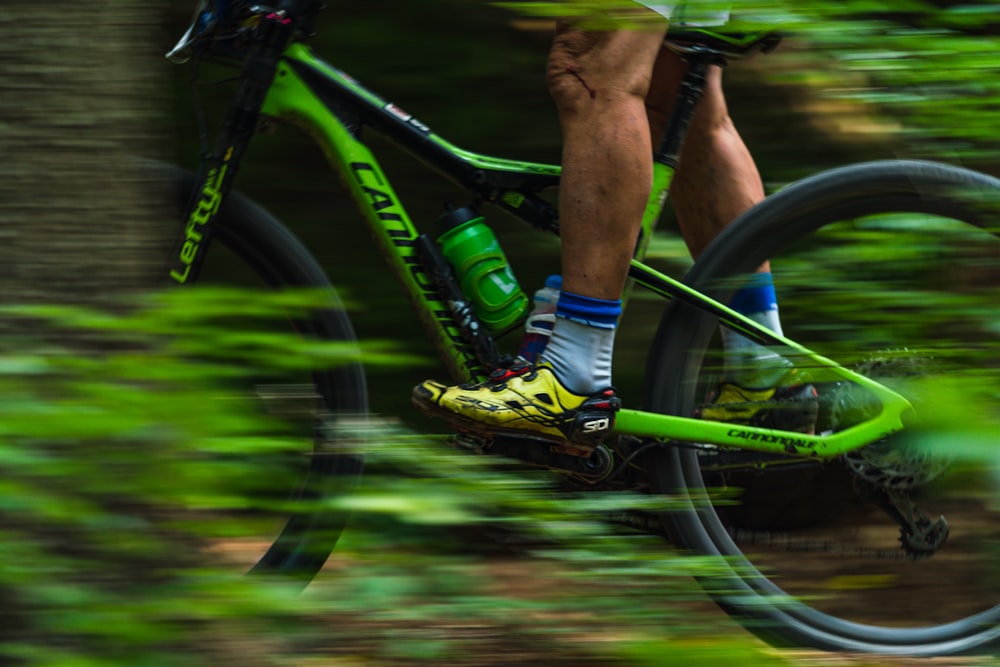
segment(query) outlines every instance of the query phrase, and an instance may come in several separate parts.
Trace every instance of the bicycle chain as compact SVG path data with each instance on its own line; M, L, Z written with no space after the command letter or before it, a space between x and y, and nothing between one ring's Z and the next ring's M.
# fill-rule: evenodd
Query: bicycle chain
M727 531L734 540L740 543L741 549L746 545L779 548L786 551L800 553L822 553L840 557L847 556L870 558L876 560L912 560L912 556L900 549L884 549L815 538L796 538L784 533L727 527Z
M840 557L860 557L875 560L913 560L912 556L899 549L885 549L822 539L792 537L789 533L738 528L729 525L726 529L731 538L739 543L742 550L746 546L761 546L796 553L820 553ZM632 528L648 534L669 537L657 516L644 512L626 512L610 513L604 517L607 521Z

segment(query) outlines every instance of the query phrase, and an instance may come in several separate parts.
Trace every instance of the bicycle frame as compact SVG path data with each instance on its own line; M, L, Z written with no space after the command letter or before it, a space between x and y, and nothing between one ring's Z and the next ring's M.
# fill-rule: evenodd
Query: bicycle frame
M463 337L457 321L422 262L418 251L421 235L372 152L360 139L359 128L367 126L386 136L448 178L469 190L475 198L498 206L543 231L558 232L557 213L537 193L559 184L559 166L502 159L465 151L445 141L417 119L369 91L346 74L317 58L305 44L294 43L285 50L260 109L265 115L294 124L312 136L347 184L378 244L453 376L460 381L480 378L486 373ZM904 418L912 409L906 399L877 382L857 374L784 337L779 336L716 301L643 263L646 248L665 205L687 123L700 91L692 90L679 105L654 163L654 180L630 274L634 282L666 298L680 298L716 315L721 322L761 344L780 347L797 360L806 360L820 379L848 380L870 391L882 403L883 411L872 419L832 435L815 435L707 421L629 409L619 412L615 433L669 441L686 441L772 453L825 459L841 455L902 429ZM188 233L198 229L198 219L217 210L229 156L223 152L221 165L209 175L187 226ZM697 66L687 84L697 88Z

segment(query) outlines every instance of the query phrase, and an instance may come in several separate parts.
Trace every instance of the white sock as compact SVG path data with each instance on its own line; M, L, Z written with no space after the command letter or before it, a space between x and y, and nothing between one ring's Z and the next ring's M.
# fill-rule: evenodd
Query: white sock
M595 327L561 317L557 317L552 335L541 355L541 361L551 365L556 375L565 387L577 394L586 395L610 386L615 328Z
M780 379L792 365L786 358L769 348L754 342L742 335L724 327L721 329L724 351L724 375L727 380L748 388L763 388L775 386ZM766 327L779 335L783 335L776 309L759 313L746 314L748 318Z

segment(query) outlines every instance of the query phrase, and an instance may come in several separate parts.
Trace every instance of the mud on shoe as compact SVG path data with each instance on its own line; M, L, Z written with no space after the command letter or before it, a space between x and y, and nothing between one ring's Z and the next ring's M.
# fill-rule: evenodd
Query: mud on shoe
M430 379L414 387L412 401L422 412L444 419L459 429L475 433L521 435L590 451L612 432L616 412L620 409L620 400L611 386L585 396L565 388L548 365L533 366L520 359L509 367L497 370L485 382L450 387Z

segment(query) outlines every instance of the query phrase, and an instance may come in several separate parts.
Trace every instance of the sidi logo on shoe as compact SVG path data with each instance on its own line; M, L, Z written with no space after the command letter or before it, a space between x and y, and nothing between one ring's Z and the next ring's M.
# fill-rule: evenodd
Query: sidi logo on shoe
M600 418L583 422L582 429L585 433L594 433L609 430L611 420L608 418Z

